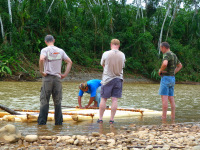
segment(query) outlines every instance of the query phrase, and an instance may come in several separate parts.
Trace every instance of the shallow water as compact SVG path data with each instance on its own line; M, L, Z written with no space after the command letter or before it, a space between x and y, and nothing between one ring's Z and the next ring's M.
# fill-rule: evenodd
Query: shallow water
M22 133L26 135L28 134L49 135L64 135L83 134L87 134L93 132L98 132L102 133L113 132L117 133L121 127L128 127L134 125L157 125L162 124L160 115L155 116L138 116L123 118L115 118L115 122L114 126L110 126L108 123L109 120L104 120L104 124L100 125L96 123L96 120L92 121L76 122L72 121L64 122L63 126L54 126L54 122L47 122L47 126L38 126L37 123L31 123L11 122L9 123L15 124ZM39 100L40 94L41 82L0 82L0 104L1 104L13 109L18 109L39 110ZM119 107L130 108L130 107L137 108L144 108L162 111L161 99L158 94L159 84L143 84L125 83L123 89L123 98L119 99L118 105ZM193 85L177 84L175 87L176 115L176 123L193 122L200 122L200 85ZM63 82L63 99L62 106L77 106L77 100L78 88L79 82ZM83 97L83 106L87 104L90 96L86 93ZM1 127L9 122L0 121L0 127ZM106 105L110 106L111 102L109 99ZM168 116L168 123L170 123L170 116ZM53 104L51 99L49 103ZM53 106L50 106L50 109L53 109Z

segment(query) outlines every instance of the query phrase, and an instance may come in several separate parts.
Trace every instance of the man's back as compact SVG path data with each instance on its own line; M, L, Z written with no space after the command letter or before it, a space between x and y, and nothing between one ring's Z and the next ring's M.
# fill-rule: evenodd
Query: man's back
M123 69L125 60L125 56L124 53L118 50L111 50L106 52L105 52L102 57L101 64L102 65L104 65L104 69L103 76L102 84L105 84L112 80L112 79L117 78L123 79Z
M170 76L174 76L175 74L175 72L174 72L177 65L177 64L181 63L180 62L175 54L171 51L167 52L163 55L163 60L168 60L168 64L166 70L168 72L164 73L163 74L163 75Z
M62 61L63 60L67 59L68 57L65 52L61 49L55 46L49 46L42 49L41 54L42 55L46 56L45 58L44 71L48 74L55 75L59 77L60 77Z

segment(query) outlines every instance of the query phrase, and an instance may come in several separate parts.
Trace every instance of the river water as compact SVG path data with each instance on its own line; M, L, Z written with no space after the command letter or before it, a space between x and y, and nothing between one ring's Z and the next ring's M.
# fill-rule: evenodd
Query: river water
M19 130L25 135L29 134L48 135L74 135L87 134L93 132L97 132L104 133L112 132L116 133L122 128L128 128L129 126L140 125L158 125L162 124L161 118L160 114L156 116L138 116L123 118L115 118L115 122L114 126L110 126L108 123L109 120L104 120L103 126L96 123L96 120L91 121L77 122L72 121L64 122L62 126L55 126L53 122L48 121L46 126L38 126L37 123L32 123L10 122L12 124L16 125ZM38 110L40 105L39 100L40 94L41 82L0 82L0 104L1 104L13 109L19 109ZM130 108L144 108L148 109L161 111L162 109L161 99L158 94L159 84L145 84L125 83L123 89L123 98L119 99L118 104L119 107ZM200 122L200 85L196 85L176 84L175 87L176 115L176 123L195 122ZM81 84L78 82L63 82L63 97L62 106L77 106L78 85ZM87 104L89 99L89 94L84 94L82 102L83 106ZM9 122L0 121L0 127L7 124ZM107 101L107 105L111 106L111 101L110 99ZM167 123L171 124L170 120L170 116L168 116ZM52 100L50 100L50 104L53 104ZM50 109L53 109L53 106L50 106Z

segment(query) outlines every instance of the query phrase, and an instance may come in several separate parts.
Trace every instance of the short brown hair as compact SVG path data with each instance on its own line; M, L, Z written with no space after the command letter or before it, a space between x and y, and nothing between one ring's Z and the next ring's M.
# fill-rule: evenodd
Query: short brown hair
M54 41L54 37L51 35L46 35L45 38L45 40L47 43L52 42Z
M120 41L117 39L112 39L111 42L111 44L118 45L120 45Z
M162 42L160 46L163 47L167 48L168 50L170 47L170 45L166 42Z

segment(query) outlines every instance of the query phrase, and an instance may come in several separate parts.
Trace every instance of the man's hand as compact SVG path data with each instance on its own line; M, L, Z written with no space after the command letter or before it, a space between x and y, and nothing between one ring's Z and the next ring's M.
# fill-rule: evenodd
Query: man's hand
M66 77L70 71L71 70L72 62L70 58L68 57L65 61L64 59L65 63L67 63L64 74L60 74L61 78L62 79Z
M167 71L161 71L160 68L158 73L160 77L161 76L162 76L163 73L167 73Z
M61 78L62 79L66 77L64 74L60 74Z
M47 75L48 74L44 72L40 72L43 77L46 77Z
M158 75L161 76L162 74L162 70L161 72L159 68Z
M87 106L86 104L85 108L89 108L88 104Z

